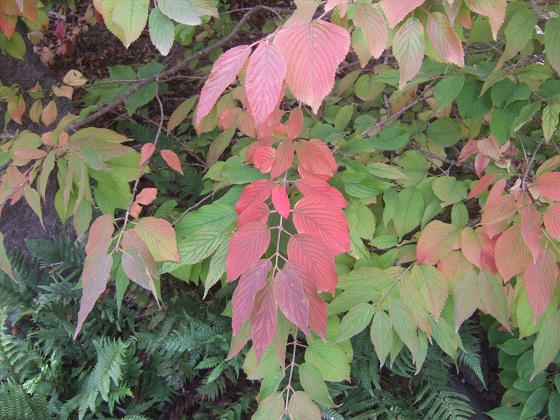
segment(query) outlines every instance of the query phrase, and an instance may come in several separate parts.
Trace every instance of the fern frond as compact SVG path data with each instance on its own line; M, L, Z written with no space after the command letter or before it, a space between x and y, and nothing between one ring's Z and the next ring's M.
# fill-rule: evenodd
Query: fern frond
M0 383L0 419L22 419L20 420L52 419L53 416L49 409L49 405L44 395L39 394L30 396L20 385L10 382Z

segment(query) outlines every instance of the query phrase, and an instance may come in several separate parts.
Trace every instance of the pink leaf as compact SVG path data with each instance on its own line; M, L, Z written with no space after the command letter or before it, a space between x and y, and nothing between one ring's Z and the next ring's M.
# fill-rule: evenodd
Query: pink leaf
M495 259L497 268L505 283L516 275L522 272L530 261L532 260L530 251L525 244L521 235L521 230L520 226L516 225L511 227L497 239L495 249Z
M259 260L245 273L241 276L232 298L232 322L233 334L236 335L243 324L250 316L254 303L255 295L266 286L266 282L267 276L273 264L268 260Z
M325 181L320 179L308 179L301 179L296 181L296 186L304 196L316 196L325 198L333 205L340 208L347 208L347 202L341 193L335 188L330 185Z
M497 174L491 173L483 176L474 186L471 190L467 198L467 199L471 199L476 197L488 188L497 178Z
M533 260L535 264L540 251L540 245L542 236L541 227L541 215L537 209L531 205L521 207L521 229L522 237L533 256Z
M560 172L547 172L537 177L537 178L533 186L538 193L547 198L551 199L555 201L560 201Z
M254 163L254 155L259 148L265 146L269 147L276 143L278 139L273 136L266 136L261 138L257 141L253 143L247 148L246 153L246 161L249 163Z
M235 79L237 75L244 65L251 52L251 46L242 45L233 48L224 53L217 59L205 84L202 89L198 106L195 115L195 125L198 126L204 117L209 114L218 99L223 92Z
M333 252L321 241L311 234L294 234L289 240L287 247L287 252L289 261L300 264L309 270L317 282L315 288L330 293L334 296L336 287L338 280Z
M298 273L287 263L284 268L278 271L273 279L274 295L280 309L287 319L291 321L303 331L306 335L310 335L307 324L309 312L309 301L304 291L302 281L299 277Z
M487 200L487 204L484 209L481 220L483 229L487 235L491 238L504 231L510 222L509 219L517 212L517 206L513 194L506 194L491 200Z
M460 248L460 238L457 227L451 224L446 224L439 221L432 221L426 225L421 234L417 246L417 264L428 264L435 265L448 254L453 250Z
M551 302L554 291L556 287L558 272L558 268L556 264L556 259L554 253L548 249L541 249L535 261L530 261L525 270L524 277L525 288L529 302L533 311L535 323Z
M545 227L549 235L556 239L560 238L560 204L556 204L547 208L547 209L544 215L544 221Z
M56 28L54 32L54 35L59 39L63 39L66 35L66 30L65 23L63 20L59 20L56 26Z
M277 184L272 191L272 202L276 210L283 218L287 219L290 214L290 202L286 190L284 186L280 184Z
M293 212L293 221L298 233L308 233L313 235L324 242L335 255L349 250L350 246L349 229L347 220L341 209L333 207L331 203L323 198L317 197L303 197L295 206Z
M270 210L267 204L261 201L255 201L248 206L239 216L237 222L237 226L240 227L248 223L253 222L260 222L266 224L270 214Z
M296 151L299 161L299 165L298 170L302 178L316 178L326 180L331 179L338 167L334 158L328 146L318 139L313 139L309 141L302 140L297 143Z
M490 158L482 154L478 154L475 158L475 167L476 175L480 177L482 173L488 166L491 160Z
M302 111L299 106L291 111L288 121L287 133L290 140L296 139L300 134L303 127L304 119Z
M262 42L251 56L247 70L246 80L245 85L249 110L257 125L263 122L274 110L282 92L282 86L284 77L286 73L286 66L283 55L279 48L274 45L267 42Z
M144 205L148 205L152 203L155 199L158 191L157 188L145 188L135 197L135 202Z
M255 151L253 158L253 164L263 173L267 173L271 170L276 151L275 149L269 146L262 146Z
M178 157L173 151L169 150L163 150L160 152L162 157L169 166L169 167L178 172L182 175L184 175L179 158Z
M334 84L335 71L346 55L350 45L350 37L346 29L328 22L317 20L309 23L305 22L298 22L281 30L275 37L274 44L279 47L283 54L287 65L286 82L289 88L296 99L310 106L316 114L322 101L331 90Z
M493 273L497 273L497 270L494 257L495 249L495 241L489 238L481 228L474 230L467 226L461 233L461 249L465 257L473 264L482 270L486 270Z
M97 218L92 225L89 232L88 242L85 248L86 254L89 256L97 255L98 257L106 254L108 249L111 244L114 230L113 222L114 222L112 217L108 215L104 215Z
M392 29L399 23L411 12L425 2L422 0L401 0L397 1L393 0L381 0L380 5L384 12L390 27Z
M248 270L266 251L270 243L271 235L269 228L265 224L258 222L250 222L238 229L233 236L230 242L228 252L226 259L226 268L228 280L233 281Z
M372 4L364 3L359 3L355 5L353 20L356 27L361 28L370 53L373 58L379 58L386 48L388 33L386 23L382 15Z
M143 165L150 159L153 154L155 150L155 145L151 143L147 143L142 146L141 151L141 158L139 164L139 165Z
M277 312L277 306L273 290L271 283L268 283L257 295L255 301L253 310L250 317L251 327L251 334L257 359L259 361L266 349L270 344L275 336L278 325Z
M235 210L239 215L254 201L264 202L268 199L272 191L274 184L271 180L258 180L246 186L242 192L238 201L235 206Z
M464 67L464 54L461 42L450 24L446 15L442 13L434 12L428 14L427 33L436 53L443 59L448 62L456 65L460 67Z
M276 151L274 157L271 168L271 172L270 175L272 179L276 178L282 174L286 171L292 166L294 158L294 146L293 141L289 139L286 139L281 142Z
M489 206L490 203L496 198L500 197L504 191L507 183L507 179L503 178L499 180L495 183L495 184L491 189L489 194L487 198L485 206Z

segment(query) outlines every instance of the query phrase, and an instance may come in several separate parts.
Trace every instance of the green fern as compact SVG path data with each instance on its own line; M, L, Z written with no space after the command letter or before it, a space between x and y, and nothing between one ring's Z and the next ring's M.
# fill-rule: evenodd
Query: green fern
M482 359L480 353L480 340L476 335L476 325L471 321L466 321L461 327L459 331L460 336L464 349L458 349L458 360L460 364L468 367L475 373L484 387L487 388L482 369Z
M45 396L41 394L30 395L19 385L11 381L0 383L0 419L13 420L13 419L24 420L50 419L54 417L49 408L49 404Z

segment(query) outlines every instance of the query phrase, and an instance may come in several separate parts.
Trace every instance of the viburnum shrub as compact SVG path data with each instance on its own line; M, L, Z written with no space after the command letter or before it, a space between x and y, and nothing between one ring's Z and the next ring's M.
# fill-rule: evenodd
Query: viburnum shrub
M163 116L154 142L145 144L139 153L123 144L130 139L109 130L82 127L109 111L112 104L89 110L73 123L71 116L42 137L26 131L1 145L5 163L9 162L0 187L0 204L24 197L38 213L49 174L56 164L60 189L54 201L63 220L72 215L80 237L87 235L86 259L82 277L83 294L76 335L110 279L115 279L119 294L131 280L159 295L160 274L168 273L186 280L203 280L206 292L221 280L237 283L231 304L233 336L230 358L252 341L244 366L249 379L263 379L256 418L321 418L318 405L334 407L325 382L350 381L351 338L368 328L380 365L391 364L406 347L420 371L430 344L436 344L455 360L462 343L457 330L477 309L494 316L504 330L526 337L535 334L531 379L557 359L560 348L559 274L560 182L557 129L560 111L560 21L557 4L499 0L390 1L300 0L290 17L260 40L228 49L216 59L198 99L191 123L200 137L213 135L206 157L205 194L233 186L224 196L210 204L199 203L174 220L169 207L153 216L139 217L158 195L155 188L136 189L154 153L159 153L172 169L182 173L182 162L174 151L156 148L163 127ZM129 46L148 25L152 42L164 55L170 51L178 24L197 25L219 16L212 2L159 0L151 10L148 0L93 1L108 28ZM159 85L169 76L229 41L255 12L287 13L260 5L249 11L226 38L167 70L153 66L138 71L138 81L111 101L127 101L144 88L159 102ZM196 99L188 98L169 118L167 132L171 133L191 115ZM11 118L18 122L26 109L14 88L2 88ZM236 134L240 133L227 160L219 160ZM81 75L74 72L65 84L79 87ZM103 213L89 226L93 205ZM113 71L107 82L130 79ZM4 251L1 268L11 273ZM125 210L124 217L114 219L115 208ZM344 75L334 82L343 61Z

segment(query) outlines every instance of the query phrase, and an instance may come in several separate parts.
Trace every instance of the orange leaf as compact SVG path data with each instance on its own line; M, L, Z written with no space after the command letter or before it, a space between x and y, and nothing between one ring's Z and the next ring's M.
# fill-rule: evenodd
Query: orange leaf
M558 268L556 264L556 259L554 253L548 249L541 249L535 261L530 261L525 270L524 277L525 288L529 302L533 311L535 323L541 315L551 302L553 294L557 284Z
M163 150L160 152L162 157L169 166L170 167L174 170L178 172L182 175L184 175L179 158L178 157L173 151L169 150Z
M233 281L246 272L266 251L270 243L271 235L270 230L265 224L258 222L251 222L244 225L237 230L230 241L228 252L226 259L226 268L228 280Z
M436 53L444 60L460 67L464 67L464 54L461 42L449 22L446 15L437 12L428 13L427 33Z
M316 114L322 101L329 93L334 85L336 69L345 57L350 45L350 37L347 30L337 25L325 21L317 20L309 23L305 22L298 22L284 28L275 36L274 44L279 47L283 54L287 65L285 80L295 98L311 107Z
M265 287L268 274L273 265L269 260L259 260L245 273L240 278L238 284L235 289L232 300L232 324L233 334L236 335L245 321L250 317L254 304L256 294Z
M235 206L235 210L237 214L241 214L250 204L257 201L262 202L266 201L269 197L271 193L274 186L273 181L264 179L256 181L251 184L247 185L242 192L238 201Z
M510 222L509 220L515 213L517 209L515 198L513 194L507 194L488 201L481 218L482 226L486 234L491 238L502 232L507 227Z
M302 140L297 143L296 147L296 151L299 161L298 171L302 178L315 178L325 180L331 179L338 168L338 166L328 146L318 139L313 139L309 141Z
M43 110L41 116L42 120L46 127L50 125L55 121L58 114L56 102L52 99Z
M139 165L143 165L150 159L153 154L155 150L155 145L151 143L147 143L142 146L141 151L141 158L139 164Z
M540 245L542 236L541 227L541 215L537 209L531 205L521 207L521 229L522 237L533 256L533 260L535 263L540 251Z
M455 278L462 274L473 267L471 263L466 259L462 252L456 251L452 251L438 263L437 268L444 276L447 279L451 282Z
M516 275L522 272L532 259L530 250L526 246L521 234L521 230L520 226L516 225L511 227L498 238L495 247L495 259L497 268L505 283Z
M8 97L7 103L8 101L7 109L10 116L16 122L21 125L22 121L21 119L25 111L26 107L25 102L22 95L13 94Z
M180 262L180 258L177 247L176 234L171 224L164 219L152 217L148 217L140 220L137 224L134 229L145 243L156 261L171 261Z
M549 235L556 239L560 238L560 204L556 204L549 207L546 211L544 215L544 221L545 227Z
M491 173L483 176L474 186L471 190L467 198L467 199L471 199L477 196L487 189L497 178L497 174Z
M547 172L537 177L533 186L538 193L545 197L556 201L560 201L560 172Z
M466 258L473 264L482 270L486 270L493 273L497 273L497 270L494 257L495 249L495 241L489 238L481 228L474 230L467 226L461 233L462 242L461 245L461 249Z
M125 274L133 281L142 287L151 291L156 299L158 299L156 287L153 279L159 278L157 271L155 260L146 243L138 234L137 230L129 230L124 233L123 240L123 247L124 249L121 260Z
M145 188L136 196L135 201L136 203L144 205L148 205L152 203L155 199L158 191L157 188Z
M277 184L272 191L272 201L273 205L276 210L283 218L288 219L290 212L290 202L286 190L284 186L280 184Z
M370 53L373 58L379 58L386 48L388 33L385 21L381 13L372 4L364 3L357 3L355 6L353 18L354 23L357 27L361 28Z
M220 115L218 119L218 125L222 130L226 130L238 127L239 116L242 111L241 109L236 107L237 108L229 108L223 111Z
M113 218L108 215L104 215L97 218L93 223L89 231L88 240L85 250L87 255L98 255L98 256L106 254L109 247L112 241L112 236L114 231Z
M209 114L218 99L223 92L235 79L237 75L244 65L251 52L251 47L246 45L241 45L228 50L217 59L205 84L202 89L198 106L195 115L195 125L198 126L204 117Z
M253 158L253 164L263 173L267 173L271 170L274 158L276 151L275 149L269 146L262 146L255 151Z
M438 221L432 221L426 225L421 234L417 246L417 264L428 264L435 265L452 251L460 247L460 236L458 233L458 228L454 225L445 223Z
M292 140L296 139L300 134L303 127L304 119L302 111L299 106L291 111L288 121L287 133L289 138Z
M39 123L42 111L43 111L43 107L42 102L41 100L36 100L31 107L29 111L29 116L32 121L37 124Z
M17 23L17 17L15 16L6 15L2 13L0 13L0 30L4 33L8 40L9 39L11 38L15 30Z
M397 1L393 0L381 0L380 5L384 12L387 19L389 23L390 28L392 29L399 23L411 12L416 8L423 4L425 0L401 0Z
M494 40L497 40L497 34L500 27L504 22L506 14L507 0L470 0L470 8L473 12L489 17L491 28Z
M292 166L294 157L294 145L292 139L284 139L280 144L274 155L272 163L270 175L272 179L273 179L279 176L289 169Z

